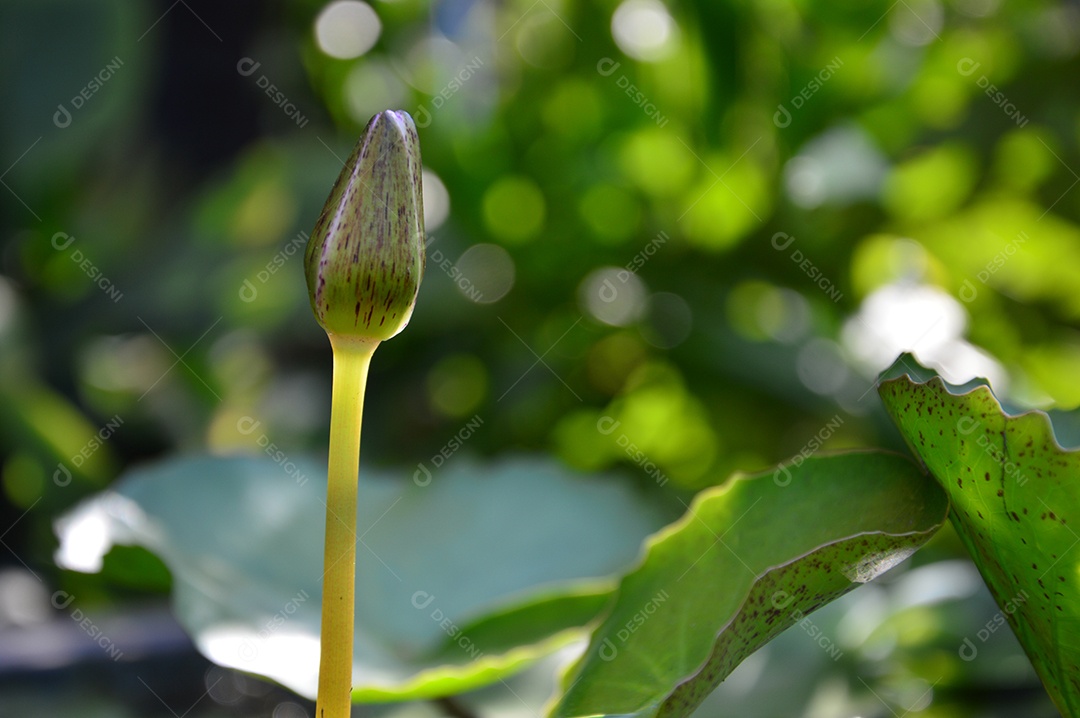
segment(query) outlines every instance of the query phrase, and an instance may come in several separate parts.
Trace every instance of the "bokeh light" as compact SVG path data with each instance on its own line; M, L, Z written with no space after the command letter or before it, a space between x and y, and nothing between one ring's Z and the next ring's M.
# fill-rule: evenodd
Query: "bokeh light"
M467 417L474 411L485 397L488 389L488 375L485 366L476 356L463 354L447 356L428 373L427 384L431 403L433 408L442 415L450 417Z
M613 14L611 25L612 34L621 51L627 55L636 59L646 61L654 61L666 57L671 51L678 37L678 27L665 5L657 0L623 0Z
M537 184L525 176L503 177L487 189L483 199L483 215L486 227L493 236L508 244L517 244L534 239L542 228L546 212L546 207L543 195Z
M447 189L437 174L432 170L425 168L422 173L424 221L426 231L430 233L438 229L446 220L450 212L450 198Z
M509 252L501 246L487 243L481 243L472 246L461 255L456 263L462 277L467 280L468 287L459 282L455 285L469 299L480 304L489 304L497 302L507 295L514 286L516 274L515 264Z
M335 0L323 8L315 22L315 36L321 50L329 56L339 59L350 59L358 57L369 51L379 39L382 28L378 15L370 5L360 0Z
M614 326L626 326L635 322L642 317L646 309L647 299L645 284L633 273L626 270L613 267L603 267L590 273L581 283L579 289L579 303L582 309L598 321Z

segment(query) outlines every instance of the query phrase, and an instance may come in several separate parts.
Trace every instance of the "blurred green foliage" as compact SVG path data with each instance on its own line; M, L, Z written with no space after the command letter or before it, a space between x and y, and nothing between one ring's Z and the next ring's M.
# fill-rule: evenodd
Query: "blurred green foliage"
M371 113L390 106L417 117L428 178L429 263L411 328L380 349L372 368L363 462L381 466L429 464L455 440L473 455L542 451L590 472L619 467L650 496L671 505L737 469L757 469L807 449L902 445L871 392L875 374L906 349L956 383L989 374L998 395L1017 405L1080 405L1080 188L1079 10L1070 3L930 0L889 3L697 0L667 7L650 1L374 2L380 30L359 57L330 57L336 27L351 42L348 16L317 32L322 0L229 3L18 0L0 6L0 182L0 450L6 555L58 581L87 581L51 570L51 518L137 463L177 452L320 451L327 441L330 350L307 305L297 238L309 231L344 158ZM907 665L913 644L900 639L879 665ZM105 576L99 595L123 597L133 581ZM969 667L946 652L933 659L961 675ZM962 699L956 708L930 708L934 715L973 715ZM955 538L942 540L938 558L959 554ZM161 590L157 568L149 570L145 591ZM484 423L457 440L473 416Z

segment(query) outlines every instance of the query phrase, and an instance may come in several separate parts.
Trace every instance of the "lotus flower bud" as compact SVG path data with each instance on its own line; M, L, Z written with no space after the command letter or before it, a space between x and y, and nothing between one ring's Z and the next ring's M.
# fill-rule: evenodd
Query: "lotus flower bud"
M404 111L385 111L373 116L333 188L306 246L305 271L311 304L318 322L329 334L352 336L379 342L399 334L411 318L424 267L425 251L419 139L412 118Z

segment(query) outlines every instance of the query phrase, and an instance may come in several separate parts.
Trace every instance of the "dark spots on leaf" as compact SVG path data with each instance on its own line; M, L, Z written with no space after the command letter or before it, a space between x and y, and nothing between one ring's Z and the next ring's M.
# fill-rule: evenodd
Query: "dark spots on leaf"
M1020 522L1020 518L1017 513L1015 511L1011 512L1010 513L1013 520L1017 522Z
M991 479L989 471L984 474L985 481L989 482Z

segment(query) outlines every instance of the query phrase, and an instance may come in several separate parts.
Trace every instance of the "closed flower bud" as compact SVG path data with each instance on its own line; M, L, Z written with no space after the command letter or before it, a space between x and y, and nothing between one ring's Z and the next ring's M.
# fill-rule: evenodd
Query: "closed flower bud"
M388 110L373 116L333 188L312 233L305 252L305 273L312 307L319 324L331 335L353 336L378 342L393 337L409 323L422 277L425 257L420 147L414 122L407 112Z

